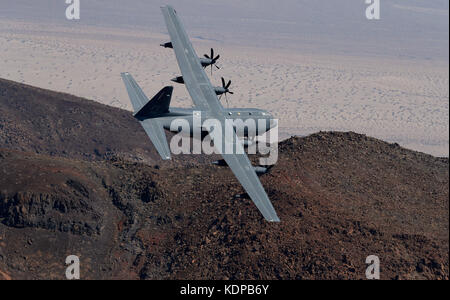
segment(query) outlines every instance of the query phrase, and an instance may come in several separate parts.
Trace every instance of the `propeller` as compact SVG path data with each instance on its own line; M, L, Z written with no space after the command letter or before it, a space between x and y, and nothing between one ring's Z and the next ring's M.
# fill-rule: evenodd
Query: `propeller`
M214 65L217 69L221 69L216 65L217 60L220 58L220 55L217 55L215 58L214 55L214 50L215 49L211 48L211 52L209 57L208 54L205 54L204 57L211 60L211 65L210 63L211 69L211 74L212 76L213 67Z
M229 106L228 100L227 97L227 93L232 94L233 96L234 92L229 91L229 88L231 84L231 80L227 81L229 82L227 84L225 80L222 76L221 78L222 84L223 89L225 90L223 94L225 94L226 102L227 102L227 106ZM219 101L221 99L222 95L222 93L219 97Z

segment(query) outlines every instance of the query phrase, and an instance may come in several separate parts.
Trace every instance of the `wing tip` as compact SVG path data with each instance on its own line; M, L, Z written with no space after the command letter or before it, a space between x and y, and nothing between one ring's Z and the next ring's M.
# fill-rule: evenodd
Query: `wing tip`
M273 223L280 223L281 221L278 216L273 217L275 218L266 218L267 221Z
M152 142L156 148L158 153L163 161L167 161L172 159L171 154L169 149L163 149L165 148L163 145L161 150L160 148L162 147L155 145L157 144L153 143L153 139Z

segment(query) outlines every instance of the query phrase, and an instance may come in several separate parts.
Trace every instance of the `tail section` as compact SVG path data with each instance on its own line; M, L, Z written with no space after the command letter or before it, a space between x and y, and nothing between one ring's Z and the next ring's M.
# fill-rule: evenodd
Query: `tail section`
M133 106L135 112L133 117L137 118L154 145L159 154L163 160L167 160L171 159L171 155L163 126L158 119L158 117L165 113L169 112L169 107L173 89L173 87L165 87L154 97L150 101L146 96L133 78L129 73L122 73L121 75L127 89L128 94Z
M147 119L140 122L159 154L163 160L171 160L171 154L163 126L160 123L158 119Z
M121 76L127 89L128 94L133 106L135 112L134 115L137 119L142 120L156 117L169 112L169 108L173 90L172 86L165 87L156 95L150 100L147 97L139 86L133 78L129 73L122 73Z
M146 119L159 116L169 112L170 102L173 90L172 86L165 87L146 104L138 111L133 116L138 119Z

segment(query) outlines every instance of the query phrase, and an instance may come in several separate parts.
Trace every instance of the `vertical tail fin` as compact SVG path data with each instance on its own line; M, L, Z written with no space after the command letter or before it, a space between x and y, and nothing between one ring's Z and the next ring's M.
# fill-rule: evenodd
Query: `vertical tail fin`
M133 106L135 112L134 117L138 119L161 157L163 160L167 160L171 159L171 155L170 151L163 126L157 117L165 113L169 112L169 106L173 90L173 87L165 87L154 97L150 101L146 96L133 78L129 73L122 73L121 75L127 89L128 94Z
M173 90L173 87L169 86L165 87L157 94L150 100L147 97L139 86L133 78L129 73L121 73L121 76L127 89L128 94L133 106L135 112L134 115L137 118L141 120L158 116L169 112L169 108Z

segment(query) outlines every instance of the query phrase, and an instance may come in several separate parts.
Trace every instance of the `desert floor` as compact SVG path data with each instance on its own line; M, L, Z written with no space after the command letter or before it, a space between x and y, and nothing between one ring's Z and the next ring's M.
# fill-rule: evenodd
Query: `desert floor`
M439 156L449 156L449 83L448 62L376 57L334 56L322 54L306 54L286 49L267 49L225 45L219 42L197 39L191 40L200 57L212 47L222 55L219 62L220 70L215 70L211 81L219 86L221 76L233 81L231 89L235 94L229 97L230 107L255 107L270 110L280 122L280 137L284 138L292 135L304 135L323 130L353 131L366 134L391 142L396 142L405 147ZM131 106L120 77L121 72L128 71L133 75L150 98L166 85L171 85L170 79L180 74L173 52L158 45L168 39L167 35L141 30L116 29L82 26L74 28L13 21L0 21L0 77L44 88L68 93L131 110ZM190 107L192 103L183 85L176 85L172 106Z

